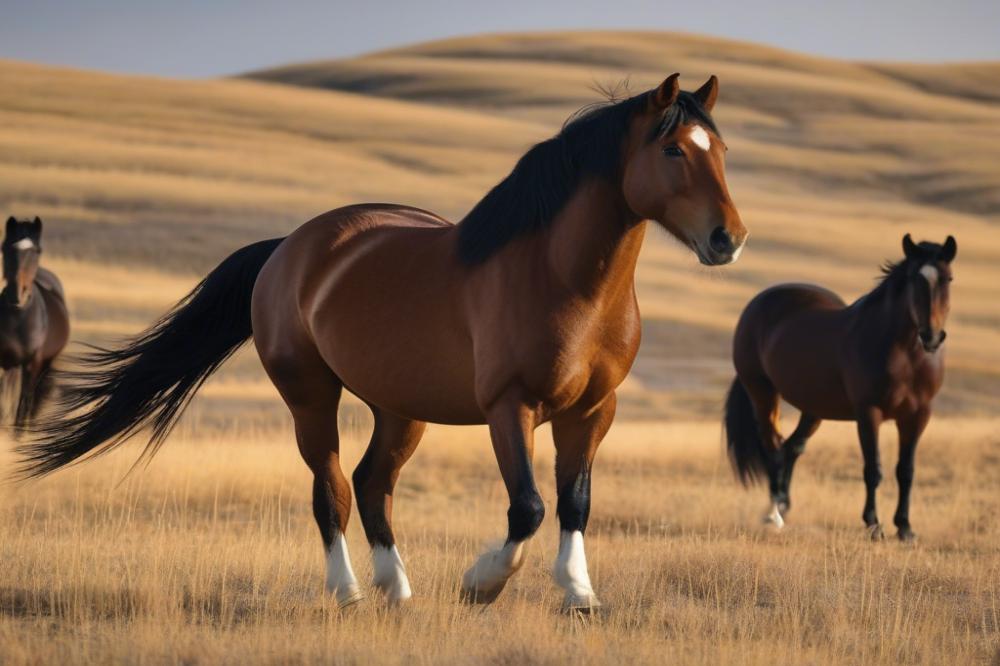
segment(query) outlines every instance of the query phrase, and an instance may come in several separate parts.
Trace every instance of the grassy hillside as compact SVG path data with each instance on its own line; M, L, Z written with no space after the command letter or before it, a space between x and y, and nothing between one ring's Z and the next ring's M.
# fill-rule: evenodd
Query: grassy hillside
M652 233L638 272L646 334L636 370L624 390L623 415L643 418L713 416L729 374L729 334L742 305L760 288L783 279L822 281L852 299L870 288L881 260L898 256L902 233L940 240L952 232L960 243L948 346L949 378L939 409L953 413L990 412L1000 406L1000 311L994 293L1000 274L1000 104L994 91L1000 64L930 66L851 63L815 58L739 42L661 33L579 33L475 37L434 43L347 60L286 67L234 80L186 81L116 76L8 62L0 63L0 210L47 219L48 262L72 261L88 267L68 285L82 339L131 331L141 326L230 250L257 238L285 233L318 212L351 202L381 200L421 205L457 220L532 143L553 133L575 108L600 98L593 85L630 78L633 91L653 85L666 73L680 70L689 89L716 72L723 83L717 117L729 144L730 186L752 234L748 250L736 267L706 271L660 232ZM113 287L93 298L89 284L114 285L123 265L162 275L165 287L134 303L117 303ZM224 372L220 382L255 376L255 396L271 396L251 357Z

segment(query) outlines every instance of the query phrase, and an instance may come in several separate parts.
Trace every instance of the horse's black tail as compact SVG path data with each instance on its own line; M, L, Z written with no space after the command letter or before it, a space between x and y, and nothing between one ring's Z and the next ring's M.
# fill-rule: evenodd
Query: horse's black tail
M771 455L766 449L759 433L755 411L749 395L740 379L735 377L728 393L725 406L724 425L728 455L738 477L745 486L767 476L768 462Z
M137 463L153 457L203 382L252 335L250 311L253 288L260 270L283 239L274 239L251 244L231 254L156 324L120 349L96 348L77 359L77 369L60 373L61 394L57 407L44 422L31 429L32 439L17 448L23 459L19 472L22 477L41 477L86 456L107 453L146 427L152 428L151 437Z

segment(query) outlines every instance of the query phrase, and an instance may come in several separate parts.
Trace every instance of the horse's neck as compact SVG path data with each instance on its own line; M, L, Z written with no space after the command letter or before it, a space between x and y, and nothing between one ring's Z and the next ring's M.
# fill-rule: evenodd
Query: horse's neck
M900 289L894 289L892 285L882 285L866 297L865 309L863 316L863 324L870 334L883 342L887 352L893 347L908 349L913 346L917 334L916 327L908 310L908 306Z
M554 220L547 237L550 268L560 283L586 298L600 297L609 293L621 293L633 284L635 269L645 230L645 224L629 211L618 188L602 180L596 179L583 183Z

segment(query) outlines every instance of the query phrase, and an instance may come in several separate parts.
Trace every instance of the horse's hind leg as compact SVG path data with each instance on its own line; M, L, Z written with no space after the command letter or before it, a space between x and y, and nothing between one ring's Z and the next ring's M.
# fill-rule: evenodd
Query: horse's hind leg
M292 413L296 438L301 455L313 474L313 512L325 547L327 568L326 587L342 607L362 599L352 567L344 534L349 520L351 505L351 493L349 483L341 468L337 424L337 412L342 391L342 384L315 351L303 346L282 355L261 351L261 358L268 373Z
M781 497L781 475L782 463L780 455L781 438L777 425L780 403L778 394L769 380L750 381L742 379L754 408L755 417L768 475L771 506L763 522L775 525L779 530L784 524L780 509Z
M411 590L406 571L395 543L391 522L393 491L401 468L414 452L426 427L426 423L407 420L373 407L375 426L369 446L353 475L354 484L360 516L372 551L374 572L373 584L384 592L390 603L399 603L411 597Z
M793 432L785 441L782 448L783 458L779 491L779 508L783 516L790 508L790 484L794 466L798 458L804 451L807 441L816 431L821 423L821 419L803 412L796 428Z

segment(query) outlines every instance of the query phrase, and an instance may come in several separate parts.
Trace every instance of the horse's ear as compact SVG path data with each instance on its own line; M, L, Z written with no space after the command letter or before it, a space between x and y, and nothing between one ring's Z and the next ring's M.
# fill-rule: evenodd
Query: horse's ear
M703 108L710 113L714 107L718 97L719 89L718 79L715 75L711 75L706 83L697 90L694 95Z
M904 256L909 259L916 258L919 253L919 249L912 240L911 236L908 232L903 238L902 245L904 252Z
M667 108L675 102L680 92L679 83L679 73L674 73L668 77L654 90L651 98L652 104L656 109L662 110Z
M12 234L16 227L17 221L15 217L11 216L7 219L5 231L8 236Z
M949 263L954 260L957 252L957 242L953 236L949 235L944 243L941 255L941 258L944 262Z
M36 238L41 236L42 229L42 222L40 218L36 215L32 224L32 233Z

